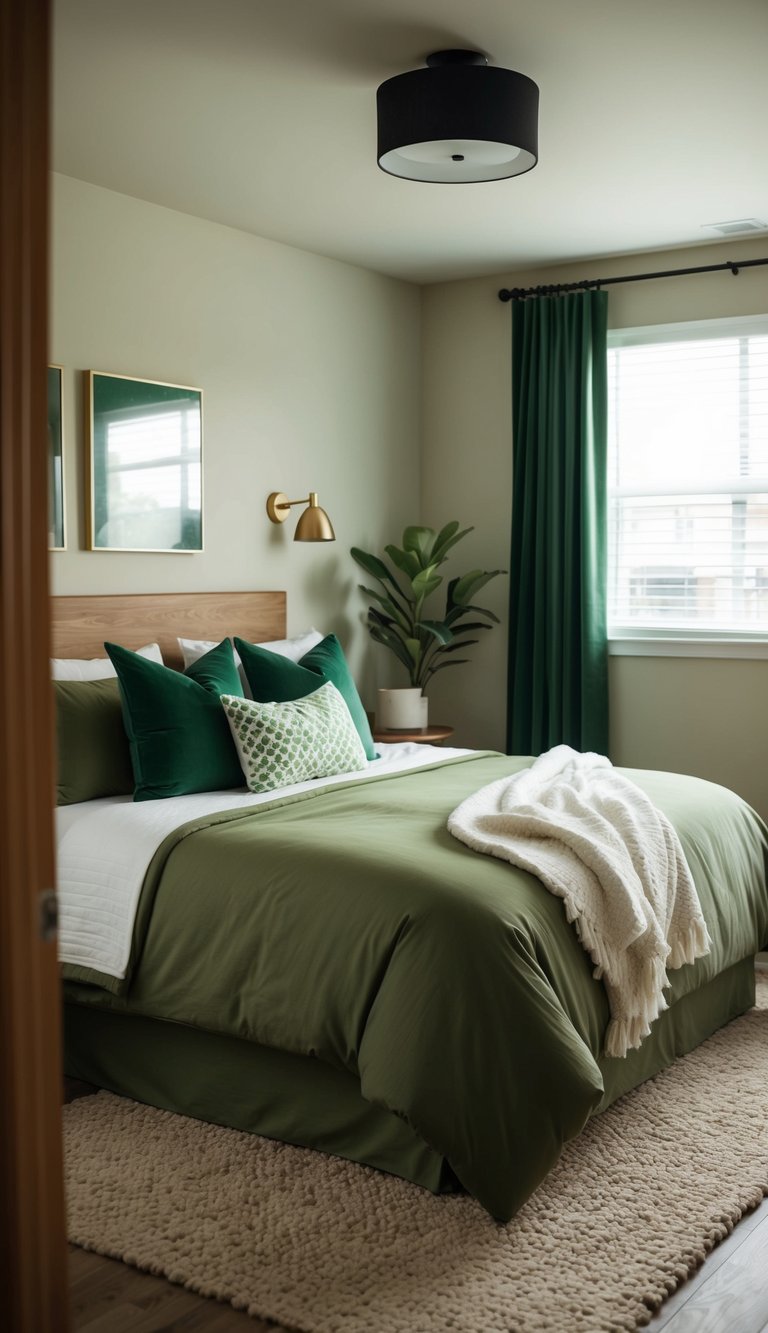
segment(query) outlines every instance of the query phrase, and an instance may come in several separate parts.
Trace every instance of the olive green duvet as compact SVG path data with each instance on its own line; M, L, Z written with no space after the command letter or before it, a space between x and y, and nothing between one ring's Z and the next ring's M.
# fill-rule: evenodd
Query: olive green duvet
M159 847L143 887L127 981L109 989L65 967L70 1010L154 1020L157 1030L199 1029L209 1039L302 1057L358 1089L363 1102L391 1114L497 1219L509 1219L555 1163L564 1143L582 1129L588 1117L747 1006L754 994L750 958L768 942L768 832L753 811L731 792L701 780L663 773L624 770L674 823L690 864L713 945L709 955L670 974L669 1007L641 1049L618 1061L601 1054L608 1015L606 995L559 901L528 873L469 849L446 831L447 816L470 792L530 764L529 759L481 753L405 773L339 784L185 825ZM366 1153L341 1142L336 1150L367 1161ZM280 1133L279 1115L265 1132Z

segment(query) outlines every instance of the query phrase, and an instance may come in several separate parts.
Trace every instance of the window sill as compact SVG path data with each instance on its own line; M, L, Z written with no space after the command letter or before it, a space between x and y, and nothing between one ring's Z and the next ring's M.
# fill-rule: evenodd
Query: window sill
M768 637L749 639L701 639L637 637L609 638L608 647L610 656L636 656L745 659L768 659Z

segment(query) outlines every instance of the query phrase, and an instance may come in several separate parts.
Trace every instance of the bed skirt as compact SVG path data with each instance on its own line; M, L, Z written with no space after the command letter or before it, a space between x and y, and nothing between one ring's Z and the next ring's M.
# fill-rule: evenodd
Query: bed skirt
M174 1112L332 1154L396 1174L437 1193L459 1189L449 1164L414 1133L407 1123L386 1109L364 1101L355 1076L311 1058L176 1024L67 1001L64 1006L65 1074L119 1094ZM622 1094L660 1071L755 1003L754 960L750 957L724 971L702 988L681 998L655 1022L650 1038L623 1059L604 1058L600 1063L606 1092L597 1110L602 1111Z

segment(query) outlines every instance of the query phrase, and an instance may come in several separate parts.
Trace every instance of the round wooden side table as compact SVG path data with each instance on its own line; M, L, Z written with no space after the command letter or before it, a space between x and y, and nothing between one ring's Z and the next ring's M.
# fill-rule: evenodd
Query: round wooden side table
M441 745L453 734L454 728L449 726L435 725L409 730L388 730L378 729L373 725L373 738L375 742L389 743L404 742L411 742L435 745Z

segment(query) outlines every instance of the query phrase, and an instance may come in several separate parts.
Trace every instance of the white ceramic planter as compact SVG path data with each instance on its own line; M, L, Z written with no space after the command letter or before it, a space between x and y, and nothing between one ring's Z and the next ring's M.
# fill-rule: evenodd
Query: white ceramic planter
M417 686L412 688L379 689L376 714L376 729L389 730L411 730L425 728L428 724L428 700Z

